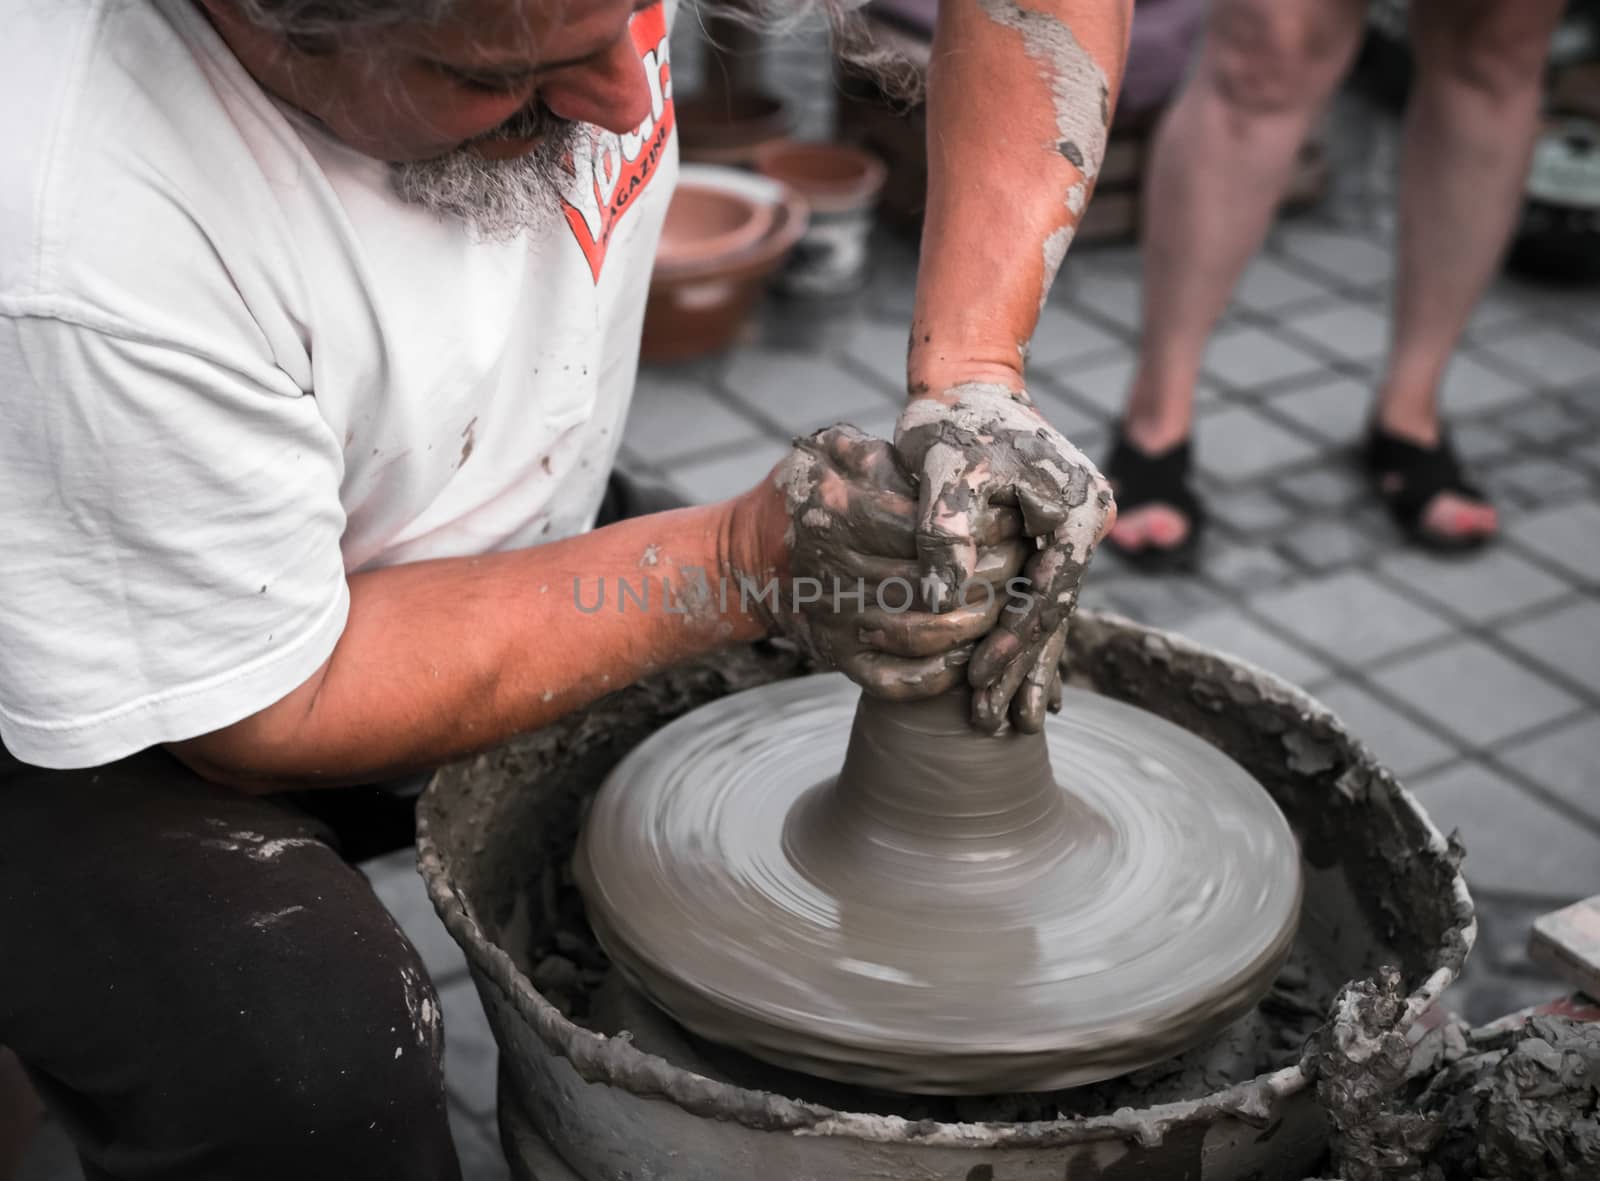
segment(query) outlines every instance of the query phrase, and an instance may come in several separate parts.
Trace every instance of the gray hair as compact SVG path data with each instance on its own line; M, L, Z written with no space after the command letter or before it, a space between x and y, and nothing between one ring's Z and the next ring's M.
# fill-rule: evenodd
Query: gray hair
M904 95L915 87L904 59L875 43L858 12L867 0L681 0L682 8L697 10L702 17L712 14L780 31L793 30L820 16L828 23L840 58L883 83L890 92ZM455 8L459 0L233 0L245 17L257 26L276 32L301 48L314 51L326 48L331 37L354 30L418 22L428 24L442 22Z
M415 21L438 23L454 8L456 0L234 0L245 17L259 26L296 39L316 40L356 28L389 25Z
M340 33L415 22L434 24L442 21L454 7L456 0L232 0L243 16L257 26L281 36L297 48L310 53L328 52L334 38Z
M415 22L437 23L449 15L459 0L234 0L246 17L260 26L294 37L317 38L356 28ZM685 6L727 8L727 15L742 16L771 24L784 25L803 21L815 10L821 10L837 25L867 0L757 0L753 3L724 0L685 0Z

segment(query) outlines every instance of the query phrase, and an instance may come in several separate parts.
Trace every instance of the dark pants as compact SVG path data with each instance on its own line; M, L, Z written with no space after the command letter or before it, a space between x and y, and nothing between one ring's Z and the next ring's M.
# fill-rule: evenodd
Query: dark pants
M72 1135L90 1178L216 1181L383 1178L441 1181L460 1177L445 1113L438 1000L415 951L358 871L344 860L332 828L285 800L247 795L205 784L165 752L153 751L105 767L74 772L42 771L0 758L0 1041L19 1055L48 1105Z
M0 1045L14 1050L79 1149L88 1178L164 1181L449 1181L460 1176L446 1117L438 999L416 952L351 862L411 843L411 800L380 788L354 788L257 798L207 784L159 749L90 771L46 771L19 764L0 748ZM600 523L672 506L657 492L614 477Z

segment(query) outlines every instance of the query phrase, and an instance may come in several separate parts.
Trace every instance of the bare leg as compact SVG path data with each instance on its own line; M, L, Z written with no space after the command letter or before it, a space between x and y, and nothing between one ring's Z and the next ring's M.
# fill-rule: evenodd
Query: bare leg
M1419 66L1408 114L1402 153L1399 246L1392 349L1376 412L1384 429L1425 446L1439 439L1438 389L1446 366L1473 309L1496 270L1514 224L1538 123L1542 74L1552 33L1563 6L1562 0L1419 0L1413 11L1413 40ZM1490 534L1497 526L1493 507L1454 495L1441 493L1424 512L1424 528L1442 534Z
M1155 455L1184 440L1190 432L1194 389L1209 338L1251 256L1258 249L1292 173L1296 153L1342 77L1361 38L1365 0L1215 0L1196 70L1158 131L1146 184L1143 336L1124 421L1125 435L1138 450ZM1173 546L1185 536L1189 522L1169 507L1154 505L1121 513L1111 538L1124 549Z

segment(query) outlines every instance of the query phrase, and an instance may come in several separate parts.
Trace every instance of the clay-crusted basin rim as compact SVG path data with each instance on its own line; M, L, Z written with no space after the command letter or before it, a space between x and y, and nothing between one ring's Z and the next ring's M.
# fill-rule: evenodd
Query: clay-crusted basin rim
M1260 1122L1277 1101L1305 1090L1308 1080L1297 1064L1202 1097L1099 1116L1019 1123L909 1122L898 1117L835 1110L705 1078L635 1048L625 1039L600 1036L565 1019L534 987L505 950L490 940L476 913L450 880L431 830L430 807L423 806L418 817L418 864L437 912L476 970L493 984L551 1052L566 1059L581 1078L672 1103L694 1116L732 1121L755 1130L849 1137L864 1141L978 1148L1048 1148L1132 1137L1151 1144L1176 1127L1231 1116ZM1119 631L1182 656L1216 659L1252 675L1265 701L1295 708L1344 732L1329 710L1298 688L1239 659L1166 632L1112 614L1080 610L1075 629ZM1476 922L1464 879L1457 869L1451 875L1452 928L1460 946L1409 995L1401 1027L1414 1023L1450 985L1475 939ZM1427 852L1444 860L1451 854L1447 843L1414 796L1383 771L1363 742L1350 738L1359 769L1427 834Z

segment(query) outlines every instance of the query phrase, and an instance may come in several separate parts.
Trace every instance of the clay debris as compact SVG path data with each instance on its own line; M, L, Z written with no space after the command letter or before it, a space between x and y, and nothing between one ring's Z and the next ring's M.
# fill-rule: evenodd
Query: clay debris
M1455 1054L1419 1074L1403 1035L1391 1031L1404 1004L1398 973L1386 968L1376 980L1349 985L1335 1002L1335 1017L1309 1046L1302 1064L1333 1124L1332 1162L1340 1181L1589 1181L1600 1178L1600 1025L1561 1016L1539 1016L1512 1030L1468 1034Z
M1407 1002L1398 971L1386 966L1373 978L1346 985L1334 1002L1333 1016L1307 1047L1301 1066L1333 1124L1332 1151L1341 1181L1376 1181L1412 1177L1440 1181L1422 1170L1422 1164L1443 1133L1435 1121L1408 1108L1398 1095L1407 1077L1411 1054L1405 1033L1397 1031Z
M1600 1025L1554 1016L1531 1018L1523 1027L1469 1042L1471 1052L1434 1075L1417 1104L1443 1125L1443 1139L1434 1157L1443 1177L1471 1177L1492 1181L1539 1178L1555 1181L1592 1181L1600 1176Z

